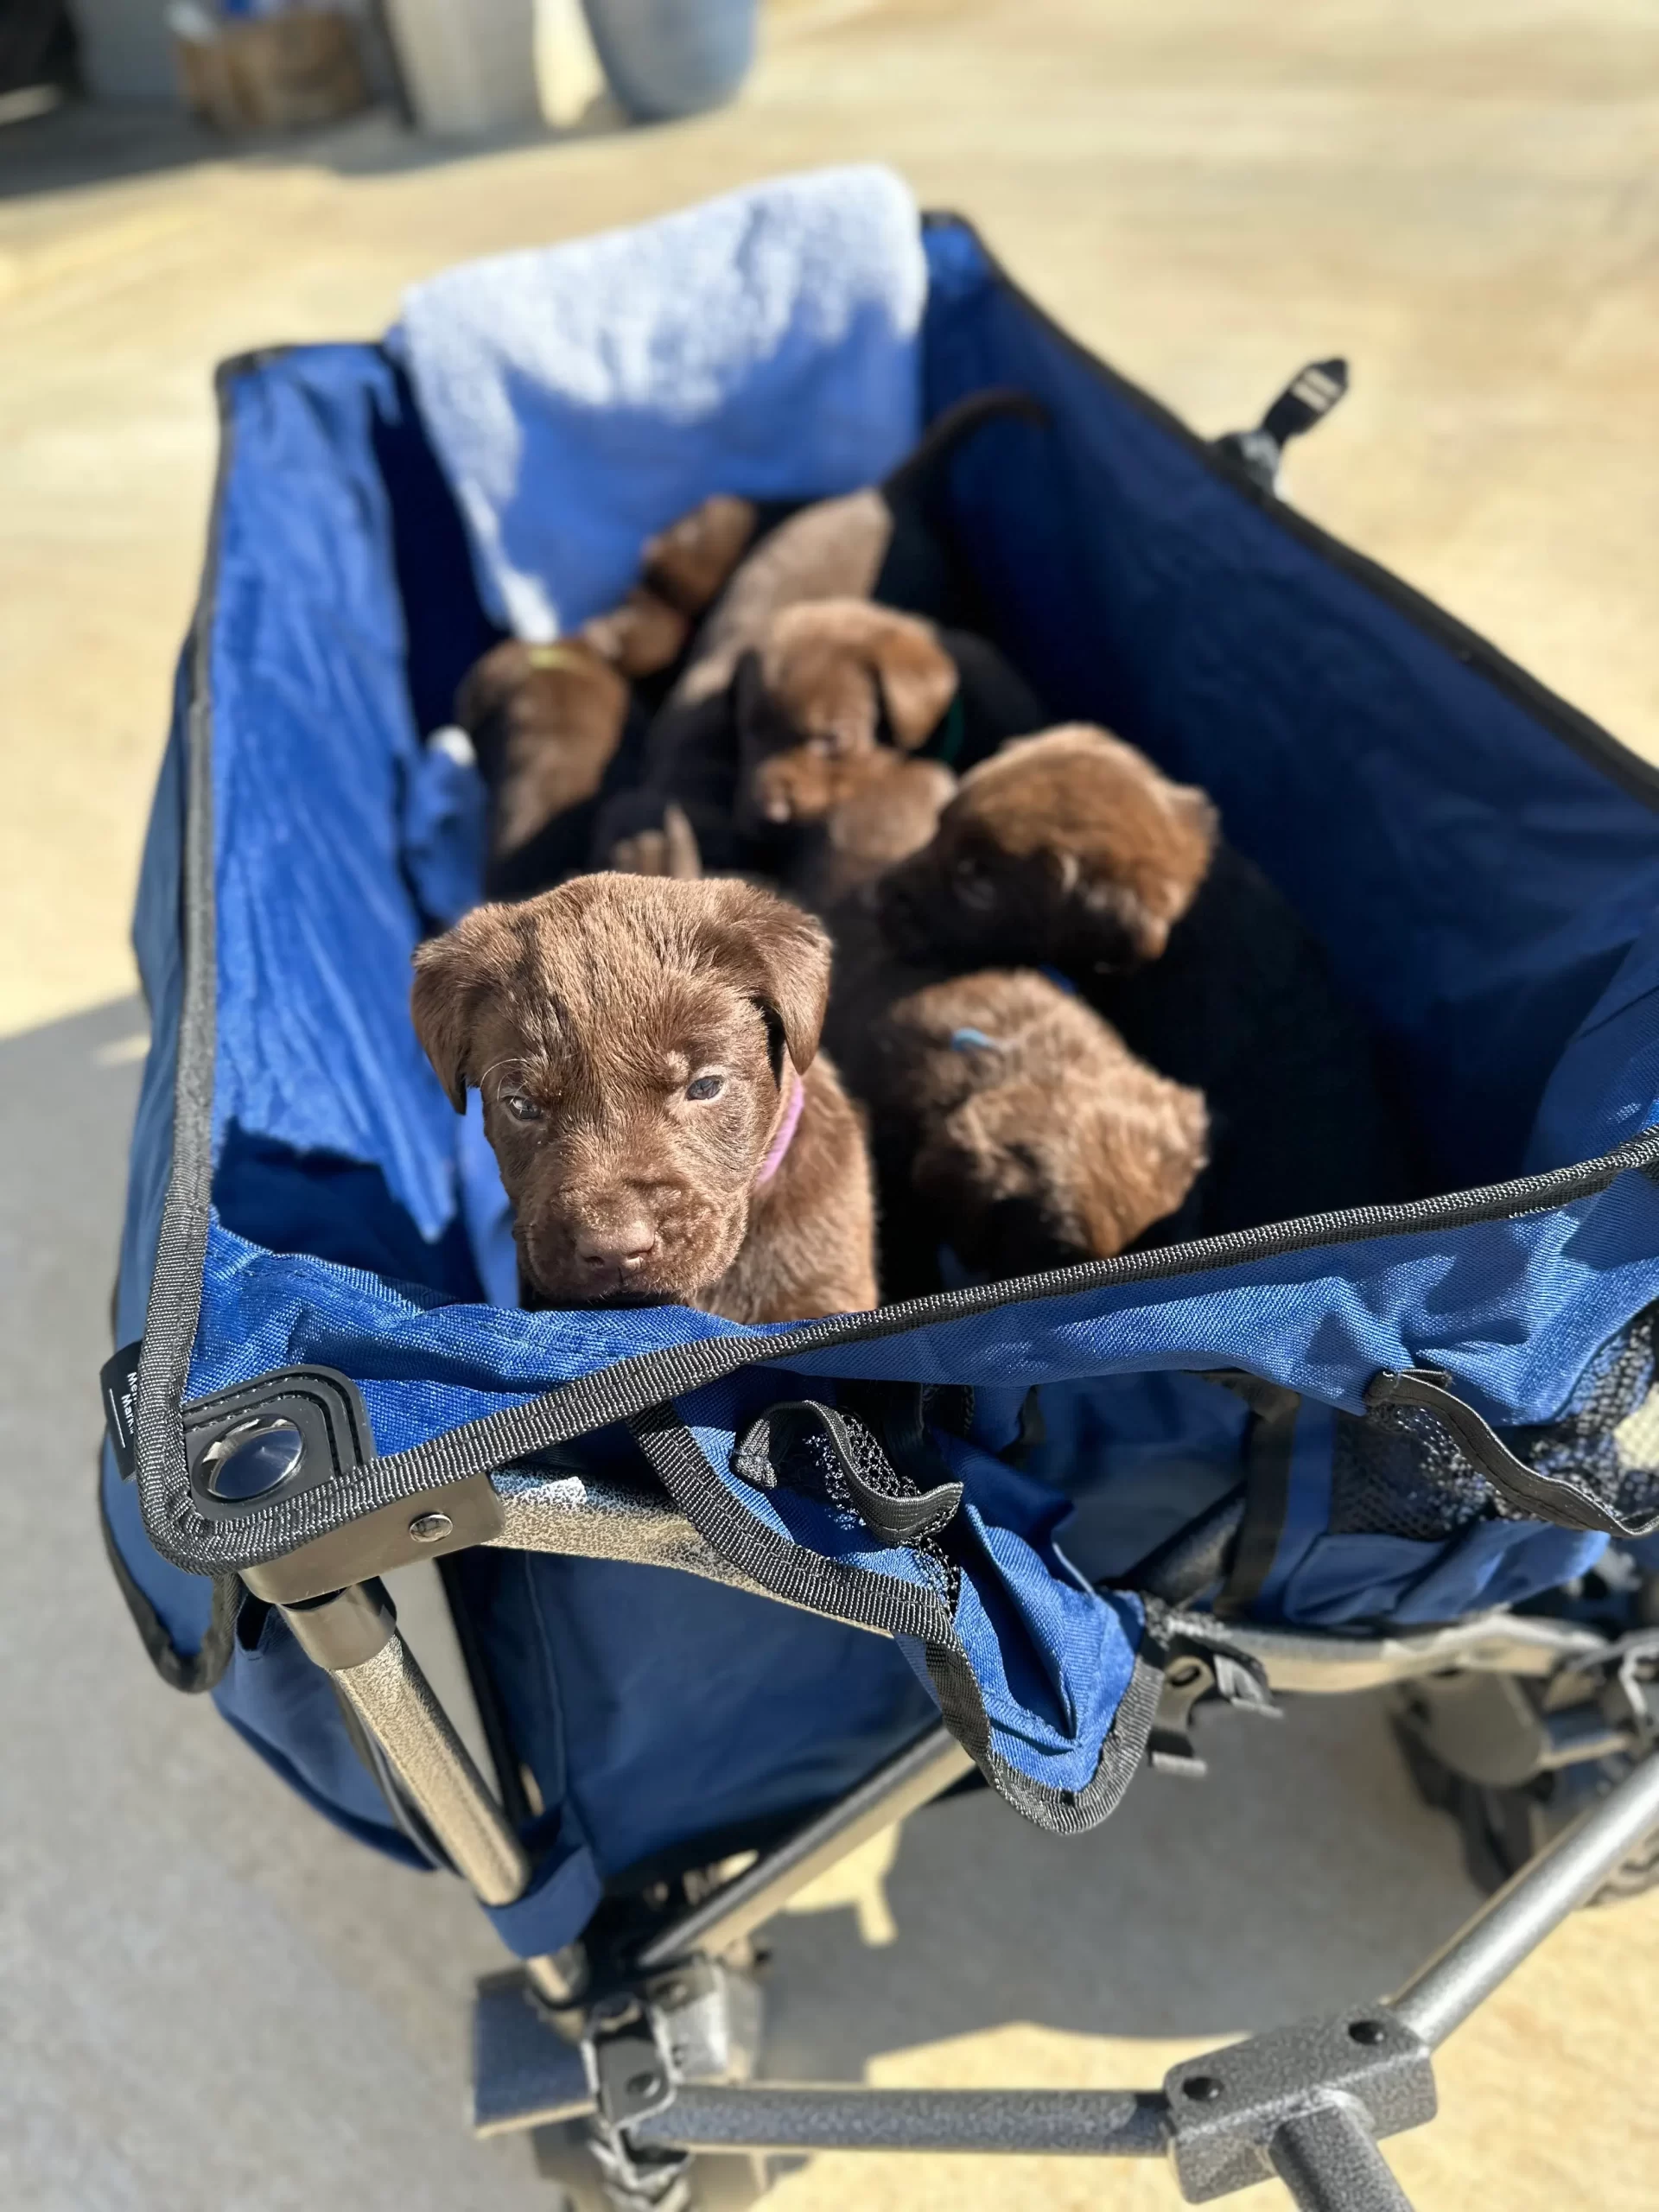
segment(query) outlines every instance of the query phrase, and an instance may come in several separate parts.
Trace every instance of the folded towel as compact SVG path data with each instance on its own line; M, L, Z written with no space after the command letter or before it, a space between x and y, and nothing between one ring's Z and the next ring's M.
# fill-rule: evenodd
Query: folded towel
M442 929L450 927L479 902L488 843L488 798L469 736L452 725L434 732L413 766L404 791L401 847L404 867L423 918Z
M927 284L917 208L905 182L886 168L859 165L774 180L629 230L464 264L410 289L388 343L407 365L429 434L466 523L481 598L489 614L524 639L550 639L613 604L636 579L643 540L715 491L767 498L828 497L880 479L914 442L920 423L919 331Z

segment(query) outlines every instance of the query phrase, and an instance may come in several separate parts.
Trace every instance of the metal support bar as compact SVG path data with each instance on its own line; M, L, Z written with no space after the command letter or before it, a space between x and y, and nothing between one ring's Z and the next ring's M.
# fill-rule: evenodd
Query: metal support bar
M1445 2040L1565 1917L1588 1898L1659 1821L1659 1754L1647 1758L1604 1798L1511 1878L1427 1965L1409 1980L1392 2002L1393 2014L1432 2048Z
M504 1905L520 1897L529 1880L530 1864L525 1852L505 1818L400 1634L384 1599L361 1585L312 1603L283 1609L284 1618L308 1656L331 1674L365 1728L381 1746L403 1787L455 1866L486 1904Z
M1356 1638L1228 1620L1227 1640L1262 1662L1273 1690L1308 1694L1343 1694L1452 1669L1547 1678L1566 1661L1605 1651L1607 1639L1581 1625L1494 1611L1433 1630L1370 1638Z
M1357 2109L1332 2102L1287 2121L1275 2133L1268 2150L1271 2162L1300 2212L1411 2212L1409 2202Z
M700 1950L725 1948L773 1916L792 1896L863 1842L938 1796L973 1768L972 1760L942 1725L932 1728L821 1815L651 1939L638 1954L637 1965L647 1971L664 1967Z
M851 2087L739 2084L728 2087L685 2084L664 2108L630 2123L628 2137L635 2146L806 2153L833 2149L941 2153L1161 2157L1166 2148L1163 2098L1155 2092L874 2089Z
M576 1471L543 1477L508 1467L489 1478L502 1516L499 1530L484 1541L496 1548L601 1559L672 1568L772 1599L773 1594L716 1553L680 1513L665 1502L663 1491L648 1479L629 1480L619 1475Z

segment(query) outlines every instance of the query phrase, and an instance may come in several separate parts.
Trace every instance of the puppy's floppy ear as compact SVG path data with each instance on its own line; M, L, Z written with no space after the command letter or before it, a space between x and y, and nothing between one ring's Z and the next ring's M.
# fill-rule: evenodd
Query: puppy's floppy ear
M518 640L506 640L493 648L474 663L458 687L454 707L455 721L472 736L477 736L483 725L500 709L529 674L531 665L527 648Z
M707 887L719 898L722 919L729 925L739 960L751 969L760 1003L776 1021L796 1071L804 1072L817 1054L830 993L831 950L829 935L816 918L760 887L729 879L712 880Z
M697 616L714 601L736 567L758 528L759 512L751 501L734 495L715 493L645 543L642 564L648 581L687 616Z
M474 1079L473 1046L480 1014L502 976L503 907L487 906L477 908L452 930L416 947L414 957L415 975L411 990L411 1015L418 1039L456 1112L464 1114L468 1082Z
M1197 785L1172 785L1169 789L1170 804L1177 818L1205 849L1206 861L1220 832L1219 811L1207 792Z
M1179 1210L1208 1160L1208 1115L1202 1093L1169 1080L1126 1053L1117 1071L1086 1106L1076 1126L1075 1187L1072 1196L1087 1248L1096 1258L1114 1257L1146 1230Z
M949 708L959 685L958 670L929 626L916 618L884 610L872 610L880 618L873 623L867 650L881 690L893 737L902 749L912 752L925 743Z

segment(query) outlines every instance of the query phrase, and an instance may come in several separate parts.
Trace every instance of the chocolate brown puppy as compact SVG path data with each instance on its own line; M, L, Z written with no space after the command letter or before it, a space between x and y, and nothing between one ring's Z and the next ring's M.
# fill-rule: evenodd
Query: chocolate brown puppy
M688 618L701 616L725 587L761 525L762 511L754 502L734 495L714 494L646 542L642 568L646 586Z
M535 850L552 825L597 796L622 743L629 710L628 684L590 645L575 639L545 645L508 640L476 662L457 691L455 719L472 739L491 802L490 857L486 883L496 894L519 887L514 878L527 872L531 882L544 880L555 863L550 855L543 863Z
M647 678L671 666L684 649L693 627L688 617L647 587L636 585L616 607L584 623L579 635L610 664L631 681Z
M866 1103L910 1152L910 1185L931 1217L931 1229L975 1274L1001 1278L1113 1256L1180 1208L1207 1161L1207 1118L1202 1096L1160 1075L1131 1053L1114 1030L1079 1000L1031 970L988 971L933 984L896 1001L880 1025Z
M886 734L901 753L919 749L944 717L957 690L957 671L928 623L860 600L841 599L805 603L780 613L759 653L746 653L734 676L734 703L739 743L739 822L782 823L817 820L861 784L863 766Z
M783 876L787 888L814 912L834 915L898 862L926 844L957 786L954 774L939 761L911 758L884 746L845 771L849 789L816 825L800 836Z
M1260 871L1220 840L1215 809L1202 791L1169 782L1144 756L1097 728L1074 725L1013 744L964 778L930 843L879 884L881 927L899 957L931 957L959 969L1002 960L1052 966L1071 979L1144 1060L1205 1095L1211 1118L1213 1160L1198 1193L1202 1229L1215 1233L1402 1195L1397 1147L1380 1108L1371 1046L1310 933Z
M810 599L874 597L922 613L944 615L957 595L950 556L944 547L938 512L944 475L959 444L992 418L1017 416L1042 423L1047 411L1028 394L999 387L972 395L942 413L911 454L880 486L804 506L772 531L735 570L694 644L690 661L671 695L671 706L683 709L727 689L744 652L761 647L773 619L785 607Z
M1012 735L1039 728L1044 719L1040 704L1018 673L987 640L866 601L840 599L806 602L778 615L761 649L741 658L732 687L739 755L737 817L742 827L817 821L863 783L863 762L884 745L910 753L925 747L953 767L972 766Z
M830 943L819 924L772 894L737 880L692 882L613 874L577 878L519 906L484 906L416 952L411 1013L423 1047L458 1112L470 1086L481 1091L487 1133L512 1205L525 1302L550 1306L681 1301L747 1323L808 1318L875 1303L871 1177L861 1122L817 1045L830 981Z
M761 524L761 511L753 501L716 493L646 542L643 556L644 578L615 608L585 623L580 634L626 677L645 679L671 667L685 650L696 621L721 590Z
M1219 828L1214 806L1202 790L1172 783L1138 750L1090 726L1074 724L1013 741L964 777L931 843L883 885L883 912L895 946L966 962L997 957L1093 973L1128 969L1164 953L1173 925L1186 912L1212 865Z

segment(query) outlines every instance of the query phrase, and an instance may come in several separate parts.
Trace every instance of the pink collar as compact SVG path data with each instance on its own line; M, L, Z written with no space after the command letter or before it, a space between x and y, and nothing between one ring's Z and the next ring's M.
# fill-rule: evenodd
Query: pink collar
M766 1185L775 1176L789 1149L801 1119L804 1101L804 1084L791 1066L788 1071L792 1090L780 1122L759 1170L753 1187L759 1189Z

